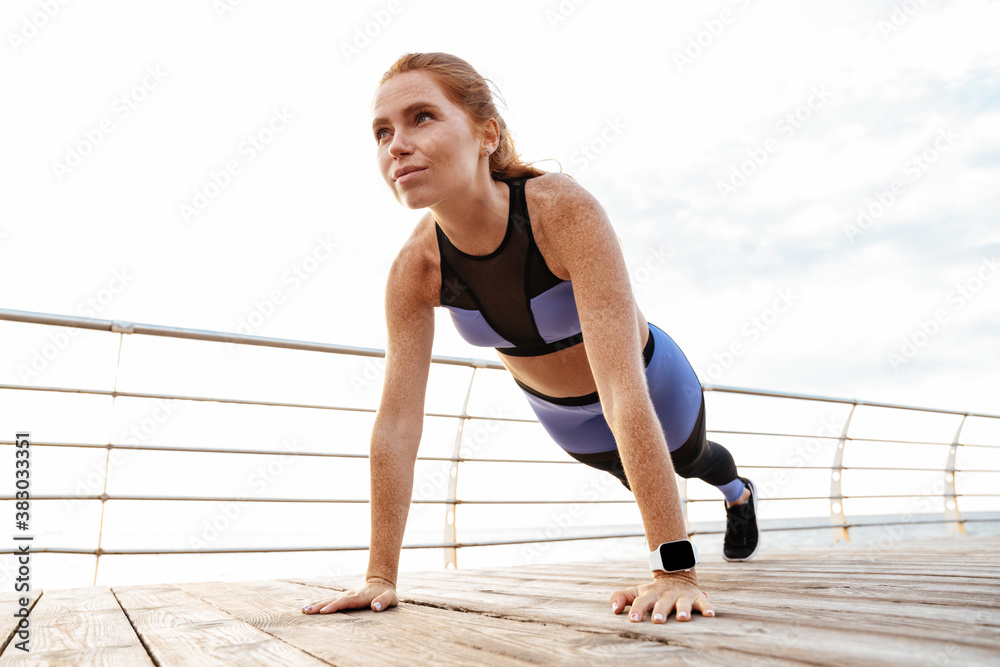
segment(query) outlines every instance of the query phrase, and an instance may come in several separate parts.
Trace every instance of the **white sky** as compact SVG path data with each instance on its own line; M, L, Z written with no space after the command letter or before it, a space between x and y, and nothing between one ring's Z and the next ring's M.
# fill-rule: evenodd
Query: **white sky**
M641 308L679 342L705 382L1000 412L988 378L997 368L998 280L988 280L961 309L952 291L976 277L1000 248L997 202L999 132L996 26L997 2L927 3L884 37L895 3L718 3L583 2L558 23L559 3L399 2L393 15L387 3L243 3L220 19L212 1L155 5L111 1L67 4L15 52L10 38L40 9L36 2L6 2L0 24L8 31L0 80L5 91L0 231L0 301L8 308L76 315L124 270L128 283L96 316L233 332L275 288L286 298L254 333L373 347L385 345L382 299L386 269L420 213L398 206L377 173L369 127L371 97L380 74L406 50L442 50L459 54L499 85L523 156L556 159L604 204L624 244ZM232 159L241 163L240 174L187 225L178 209ZM757 173L724 201L717 185L770 138L777 147ZM853 242L844 228L896 180L906 191ZM81 165L59 179L53 166L106 119L114 126ZM948 321L914 355L894 369L889 354L896 353L941 309ZM958 138L914 181L903 163L932 146L939 128ZM276 109L286 109L294 119L250 160L244 140L267 126ZM392 18L349 63L341 48L380 10ZM465 344L442 316L434 352L465 356L494 356ZM766 314L780 289L792 293L794 306L757 337L750 319ZM338 247L304 282L287 273L316 250L319 237ZM142 83L147 67L166 73L124 119L119 97ZM809 100L814 87L829 93L798 129L778 123ZM585 165L578 148L599 139L609 121L623 126L601 154ZM709 46L680 72L675 56L700 37ZM734 342L745 348L731 363L710 367ZM711 41L706 27L725 10L731 20ZM671 255L661 269L654 249Z
M398 206L376 170L370 102L381 73L404 52L441 50L462 56L500 87L521 154L530 160L555 159L602 202L621 238L640 308L679 343L704 382L998 413L1000 258L1000 58L995 41L1000 2L923 2L910 14L895 12L898 2L723 2L705 3L399 0L395 3L243 2L228 12L224 1L149 3L103 0L67 4L47 19L38 2L10 0L1 9L0 85L5 101L0 107L0 307L235 332L275 290L282 300L248 333L384 348L383 292L387 268L421 213ZM0 328L10 345L3 355L3 381L53 385L65 381L57 362L26 379L18 372L49 339L50 330ZM438 354L495 358L494 352L466 345L440 311L434 350ZM181 211L232 160L240 170L203 211L185 221ZM333 370L318 381L330 392L295 399L318 403L351 391L350 374ZM386 22L349 58L344 49L375 16ZM741 184L731 173L754 155L761 164ZM269 126L279 131L257 151L245 142ZM58 168L73 150L90 153L68 171ZM857 226L859 206L875 213L864 228ZM228 351L245 370L255 357ZM598 153L588 161L579 151L588 144Z

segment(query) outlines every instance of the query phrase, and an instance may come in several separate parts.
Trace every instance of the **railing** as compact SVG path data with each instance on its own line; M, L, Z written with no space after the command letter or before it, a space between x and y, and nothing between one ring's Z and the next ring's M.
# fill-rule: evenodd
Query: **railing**
M852 527L890 525L900 522L878 523L849 522L844 507L845 499L912 498L918 494L844 495L842 487L845 451L849 443L875 439L850 437L849 432L856 409L861 406L953 415L959 420L954 438L949 441L877 440L887 442L948 446L944 468L875 467L849 466L851 470L938 471L943 475L942 496L945 507L944 518L909 523L946 523L949 534L965 534L965 524L976 519L963 518L958 504L962 496L999 497L994 493L958 494L954 483L958 472L1000 473L990 469L961 470L955 467L959 447L996 447L962 442L962 430L969 416L1000 421L1000 415L966 412L848 399L721 386L704 385L706 392L850 405L850 411L839 435L815 435L791 433L709 429L711 433L782 438L805 438L836 441L835 455L829 465L815 466L748 465L740 463L741 468L828 470L831 478L828 496L763 497L761 502L802 501L828 501L830 509L829 522L822 525L769 527L762 530L801 530L832 529L834 541L849 539ZM130 392L117 389L122 347L126 336L154 336L367 357L385 357L383 350L229 333L0 309L0 320L119 333L115 384L111 390L0 383L0 390L53 394L68 393L134 398L255 405L331 411L374 412L372 408L275 401L265 401L209 396ZM115 443L110 436L107 444L33 441L32 447L107 449L104 492L86 495L33 495L34 500L100 500L101 520L96 549L53 548L39 547L33 551L66 554L87 554L95 556L94 582L102 555L197 554L366 550L368 545L319 547L309 546L255 548L129 549L102 549L105 505L110 500L191 502L196 501L363 504L368 500L316 498L241 498L216 496L116 495L107 493L108 468L113 450L174 451L223 454L277 455L298 457L367 458L365 454L175 446L156 446ZM448 493L444 500L413 499L414 504L444 504L444 539L439 542L403 545L403 549L443 549L446 567L457 567L457 551L464 547L641 537L642 533L557 536L515 540L459 541L457 531L458 505L591 503L600 504L626 503L635 501L617 499L551 500L461 500L456 493L461 463L465 461L519 463L577 463L572 461L471 458L462 457L463 432L468 421L481 418L467 412L477 369L504 370L500 362L466 358L434 356L431 363L469 367L472 371L461 408L457 413L425 412L426 416L458 419L451 457L420 456L417 460L448 462ZM686 517L693 503L720 501L688 498L685 480L678 478ZM535 420L493 416L491 422L531 422ZM721 532L689 530L691 535ZM13 440L0 439L1 445L15 445ZM13 495L3 495L0 500L14 500Z

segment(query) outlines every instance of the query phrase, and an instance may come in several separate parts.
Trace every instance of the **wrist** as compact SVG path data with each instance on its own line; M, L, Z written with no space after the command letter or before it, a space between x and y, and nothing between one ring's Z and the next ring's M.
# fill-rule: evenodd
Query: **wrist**
M383 577L375 575L368 575L365 579L366 583L382 583L387 584L391 586L395 589L395 582Z
M690 570L677 572L667 572L660 570L653 571L652 575L654 580L686 581L700 588L694 567Z

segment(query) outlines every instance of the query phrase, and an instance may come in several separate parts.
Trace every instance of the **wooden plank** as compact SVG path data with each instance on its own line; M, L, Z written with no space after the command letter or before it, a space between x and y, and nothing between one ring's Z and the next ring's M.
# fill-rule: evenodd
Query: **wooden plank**
M703 583L720 581L730 585L740 581L753 581L769 577L776 586L784 578L795 579L807 572L811 578L825 580L886 580L886 575L891 575L892 580L906 585L935 586L952 586L957 590L971 584L978 585L985 578L1000 578L1000 571L994 551L976 548L983 542L970 542L974 537L947 543L947 547L936 547L939 556L917 560L908 556L903 560L896 557L874 561L867 559L849 561L831 552L836 550L813 550L809 558L800 558L801 552L795 555L796 560L790 561L779 558L760 557L748 563L703 562L699 567L699 576ZM595 582L616 586L635 577L645 581L649 572L633 561L602 561L595 563L570 563L551 565L533 565L491 570L468 570L425 572L422 576L448 576L453 580L471 577L473 581L486 576L493 580L528 586L542 584L549 586L554 583L583 584ZM929 546L916 552L926 557ZM990 542L1000 546L1000 539L991 538Z
M706 664L718 662L720 655L744 654L737 662L790 661L802 664L821 664L896 665L903 662L914 665L936 665L944 657L969 665L996 665L997 652L984 647L963 645L960 641L929 639L908 631L907 619L898 619L898 628L880 628L859 633L855 626L869 620L862 610L856 611L854 621L846 624L843 612L832 612L815 620L810 616L811 610L796 610L785 604L779 614L769 610L751 609L721 613L714 619L695 618L684 624L671 621L664 625L654 625L647 619L641 623L631 623L623 616L613 616L605 602L595 603L581 595L569 602L514 595L495 595L487 599L450 588L426 590L414 587L413 597L404 594L403 600L412 604L436 605L457 611L474 612L552 626L560 624L590 632L616 632L625 637L650 641L664 641L698 651ZM890 630L900 630L907 634L901 639L894 639Z
M112 587L114 593L152 658L161 667L216 665L267 666L279 665L296 666L316 666L328 664L281 641L172 585Z
M911 559L899 559L872 561L861 560L853 561L838 559L832 562L831 556L821 557L821 561L810 560L788 561L759 557L748 563L701 562L698 566L699 573L707 569L738 572L754 571L794 573L806 569L811 571L838 574L885 572L902 575L909 574L928 576L1000 576L1000 567L994 563L977 563L978 556L955 556L941 555L922 561ZM494 572L499 576L511 576L529 580L543 577L547 579L583 580L599 576L616 576L624 572L648 572L641 561L621 561L590 564L585 563L575 564L572 570L563 568L543 569L499 568L491 570L448 570L458 576L473 572Z
M995 592L1000 586L1000 579L965 578L959 583L939 577L898 580L879 575L849 577L817 575L804 570L792 578L788 575L776 576L764 570L750 575L728 571L721 577L716 570L703 569L699 574L702 586L714 600L724 599L726 595L763 588L793 596L804 594L815 597L838 596L853 598L864 596L876 600L932 599L939 604L951 602L971 605L992 606L996 600ZM603 577L571 582L538 578L526 579L492 571L483 573L403 573L400 578L400 590L405 592L408 583L419 583L442 590L450 590L457 586L467 590L489 590L508 596L514 591L525 595L523 602L527 604L534 595L576 600L584 592L580 587L597 589L592 593L588 590L586 594L597 599L606 598L616 589L648 581L648 573L637 571L631 576L619 572L615 577ZM339 587L348 588L342 584L358 585L360 578L356 581L338 581ZM325 581L310 580L304 583L328 585Z
M993 535L942 540L922 540L902 541L883 547L876 543L856 543L832 545L825 547L805 547L788 551L778 551L762 547L755 560L745 563L727 563L718 554L702 554L702 564L718 564L731 567L753 566L763 561L785 561L788 568L804 564L817 568L830 567L839 571L848 567L878 567L880 561L888 557L893 564L903 561L908 566L912 563L918 567L933 566L941 556L958 558L976 569L1000 570L996 555L1000 547L1000 538ZM528 574L536 572L572 574L582 566L598 571L619 568L630 563L639 566L644 565L640 555L634 560L620 559L549 564L531 564L518 566L518 570Z
M18 650L11 641L0 657L0 666L28 665L119 666L124 667L153 665L117 601L106 586L45 591L30 613L30 631L29 652Z
M791 598L801 595L826 598L852 600L863 597L873 602L880 601L895 603L910 599L934 605L955 604L956 613L964 613L977 608L995 608L1000 600L1000 577L963 577L928 574L904 577L888 576L884 573L851 573L847 575L818 574L802 568L796 571L772 572L769 564L762 562L749 569L746 564L725 564L700 566L699 579L714 601L725 600L725 595L740 592L762 590L781 593ZM580 595L578 584L602 587L608 596L612 591L647 579L648 573L643 570L634 569L630 572L617 571L614 576L594 576L588 581L576 577L572 584L564 583L567 578L542 579L533 574L529 580L510 570L481 572L457 571L424 573L420 575L402 575L401 582L419 580L431 586L446 577L450 588L463 582L504 592L514 588L523 592L543 589L547 596L571 597ZM958 568L940 560L935 563L935 569ZM888 567L888 573L897 568Z
M301 615L300 606L361 583L361 576L293 582L209 583L46 591L32 609L32 664L150 664L149 657L160 667L191 664L300 665L395 663L474 664L605 664L642 661L655 664L768 665L831 664L872 665L1000 665L1000 567L996 566L1000 537L897 542L875 552L865 543L789 551L765 551L750 563L727 563L708 557L699 567L699 576L719 614L713 619L697 616L689 623L630 623L625 615L612 615L607 599L612 591L650 578L640 559L400 574L400 606L378 614L365 609L326 615ZM134 626L150 651L137 661L120 657L140 646L133 630L130 643L115 644L115 633ZM11 609L3 626L12 630L15 594L0 594L0 610ZM28 664L10 645L0 657L2 664ZM44 636L45 653L36 653Z
M0 651L5 651L10 644L21 640L14 636L18 629L20 619L15 617L15 613L19 613L21 609L20 601L22 597L28 599L29 627L31 622L31 614L41 595L41 591L33 590L25 592L17 592L13 591L0 594ZM12 650L18 650L12 647ZM29 648L31 643L29 640Z
M320 658L339 665L374 664L432 664L437 665L607 664L641 660L657 663L700 664L704 656L694 649L654 640L636 641L616 631L584 630L561 624L516 622L487 613L465 611L404 602L379 614L368 609L317 615L301 614L302 605L331 595L331 590L279 581L254 582L181 584L184 590L281 639ZM741 664L734 654L722 664ZM784 660L775 664L795 664Z
M851 600L862 598L875 602L895 603L913 601L931 605L949 605L990 608L997 607L997 592L1000 581L969 585L956 589L946 585L913 587L907 584L885 583L883 579L871 586L858 581L847 584L842 581L832 582L828 585L817 585L816 578L804 578L800 581L764 579L756 583L743 581L722 582L703 575L701 582L714 602L764 591L794 597L799 596ZM609 597L613 590L625 588L629 584L638 583L637 579L624 579L612 585L604 585L598 582L589 587L571 587L555 584L548 586L541 584L525 586L485 577L482 581L459 581L443 582L435 578L412 577L400 579L400 590L405 592L408 585L420 583L428 587L434 587L443 592L450 590L478 590L494 592L508 597L513 591L529 597L538 595L569 600L577 599L582 595L602 599Z
M840 601L807 594L793 596L766 590L748 589L737 594L713 597L713 603L718 614L717 619L705 619L705 627L715 629L727 637L738 633L730 627L712 625L714 620L731 619L751 624L764 620L772 629L782 625L807 637L806 650L811 642L819 646L829 642L835 648L841 640L879 652L896 650L898 654L907 654L916 647L924 645L924 653L944 652L953 657L962 656L971 663L975 655L1000 657L1000 614L994 609L972 609L957 597L954 606L929 605L918 598L911 603L889 599L872 599L865 590ZM438 602L447 600L454 604L460 595L462 606L481 610L505 608L503 612L514 617L548 619L550 614L565 618L567 608L579 609L582 613L574 615L576 622L604 627L610 622L628 622L622 617L613 617L606 602L608 590L587 597L586 589L578 589L575 596L541 598L534 590L524 602L508 595L484 597L481 591L468 593L457 589L454 584L442 589L404 589L404 596L424 600L433 599L436 591L445 591ZM837 629L837 636L826 642L831 627ZM885 641L896 642L895 650L884 646ZM581 602L586 596L589 602L585 605Z
M853 570L838 572L829 572L825 570L813 570L805 566L791 570L774 570L763 564L756 568L724 566L713 567L698 565L698 576L701 583L723 581L730 582L753 581L759 578L768 578L776 582L787 580L795 581L806 575L824 582L877 581L893 580L911 585L949 585L958 587L979 585L983 580L995 581L1000 580L1000 575L982 574L909 572L899 571L903 568L890 568L868 572ZM477 572L463 571L410 573L424 577L443 577L450 581L478 581L486 579L529 587L554 584L568 586L599 584L616 586L625 581L636 583L647 580L650 576L649 570L628 566L613 572L578 574L572 577L556 574L550 576L538 575L524 576L516 572L498 570ZM349 583L351 579L343 578L336 581L337 586ZM937 562L936 568L947 567L941 562ZM406 577L409 573L401 573L400 577Z
M703 569L698 573L701 586L710 596L729 589L756 588L766 584L770 586L810 586L820 589L835 587L893 585L904 590L922 589L928 592L945 591L974 594L982 590L985 583L1000 584L1000 577L945 577L923 576L894 577L879 573L867 574L851 573L846 575L817 573L804 570L791 574L787 573L753 572L724 573ZM400 574L400 583L407 577L430 581L437 579L441 581L478 583L491 582L499 589L516 587L525 590L531 590L539 588L575 590L579 586L598 586L613 589L648 581L650 573L638 571L633 573L621 572L615 576L595 577L588 581L567 582L558 578L527 580L510 576L499 576L494 573L486 573L479 577L456 577L447 579L430 574Z
M538 565L482 571L459 570L400 574L400 595L412 604L433 604L452 609L488 613L522 621L560 622L592 631L620 629L635 635L684 627L671 635L671 640L708 652L741 646L751 658L780 657L812 663L819 654L825 659L856 664L942 664L995 664L1000 662L1000 614L997 610L998 577L972 575L990 554L980 546L960 543L937 549L941 557L928 559L926 549L880 556L875 572L863 572L860 567L871 567L871 559L861 558L846 568L837 560L833 571L820 551L803 560L801 553L779 565L758 559L750 563L719 563L699 565L699 579L711 591L719 615L714 619L696 619L687 624L632 624L623 616L613 616L606 601L612 590L646 580L649 573L632 563L601 562L601 573L581 572L588 564ZM950 569L963 574L943 576L937 573ZM357 585L342 577L337 584ZM780 573L769 571L778 565Z
M720 615L736 610L752 610L782 615L782 610L790 608L815 614L817 618L825 618L824 611L833 609L837 613L853 613L861 602L865 613L878 614L913 623L915 631L931 616L935 625L926 631L939 638L950 639L952 634L975 636L977 626L1000 625L1000 612L996 604L996 588L984 584L977 595L985 601L977 602L967 594L941 594L936 600L911 589L905 598L896 591L873 593L871 589L856 586L850 589L830 589L823 591L790 584L781 587L769 586L759 587L743 586L738 589L713 588L712 598L714 607ZM530 591L520 587L504 587L491 580L479 582L441 582L434 578L422 579L411 577L400 579L400 594L409 598L424 600L438 596L453 600L461 599L463 605L475 605L478 600L485 607L499 610L543 604L573 606L576 602L585 598L592 602L606 601L612 590L619 587L536 588ZM1000 646L1000 634L997 641L986 641L987 646ZM944 622L954 623L956 627L945 626Z

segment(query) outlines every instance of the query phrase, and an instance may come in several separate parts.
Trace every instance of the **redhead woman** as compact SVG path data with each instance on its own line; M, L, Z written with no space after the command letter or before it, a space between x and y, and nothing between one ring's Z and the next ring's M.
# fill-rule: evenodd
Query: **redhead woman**
M575 459L616 476L635 495L649 549L650 579L610 594L611 613L620 614L630 607L629 620L662 623L673 613L678 621L690 620L694 610L707 617L715 614L696 576L697 551L687 538L675 475L700 478L721 490L728 516L723 556L728 560L748 560L757 551L756 492L752 481L739 476L728 450L706 439L704 397L696 374L672 338L646 318L635 303L620 243L602 207L590 193L565 174L543 172L521 161L485 79L463 59L439 52L403 55L383 76L373 102L373 131L379 170L396 200L409 209L427 209L391 266L386 286L387 348L384 385L370 444L372 533L366 585L302 608L308 614L368 607L379 612L397 604L396 582L401 546L410 504L434 331L434 307L447 308L460 335L475 346L494 347L549 436Z

